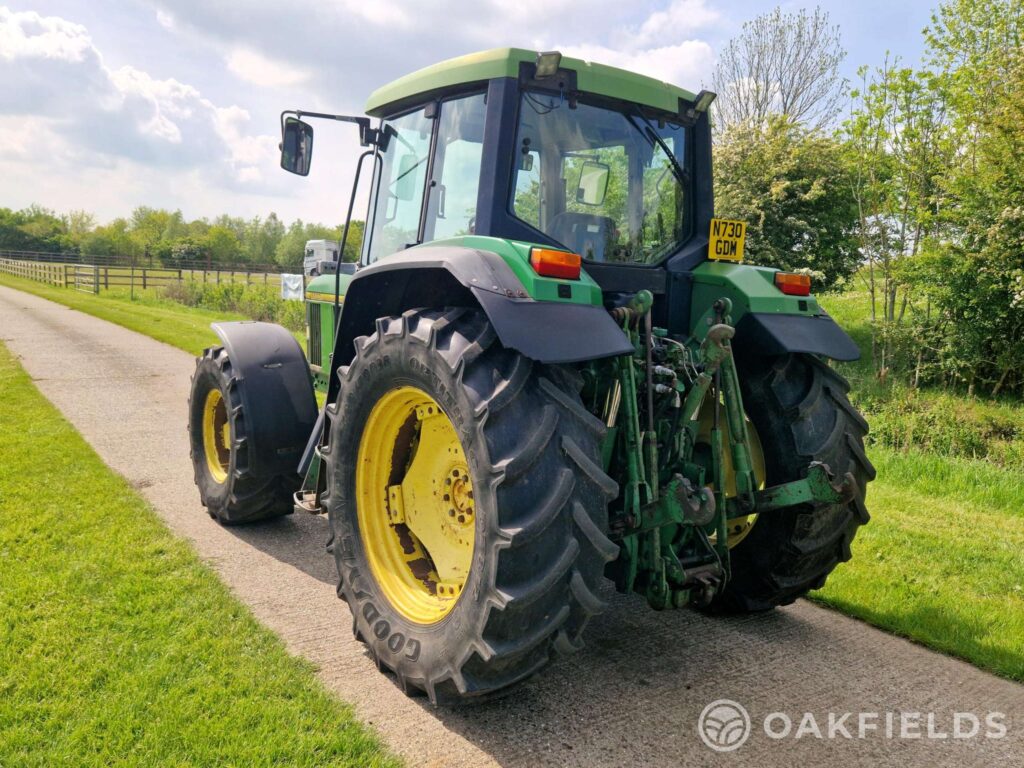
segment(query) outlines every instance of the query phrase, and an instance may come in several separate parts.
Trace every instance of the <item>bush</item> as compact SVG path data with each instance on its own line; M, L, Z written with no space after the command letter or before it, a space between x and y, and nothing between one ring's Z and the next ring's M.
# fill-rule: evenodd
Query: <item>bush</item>
M247 285L240 283L211 284L188 281L167 286L164 297L188 306L199 307L215 311L235 312L255 320L277 323L293 331L303 331L305 323L304 302L281 300L276 286L256 285Z
M857 404L864 412L870 423L869 439L872 443L901 451L916 449L943 456L983 459L1002 467L1024 469L1024 412L1017 408L933 392L923 392L895 383L891 387L875 390L857 397Z

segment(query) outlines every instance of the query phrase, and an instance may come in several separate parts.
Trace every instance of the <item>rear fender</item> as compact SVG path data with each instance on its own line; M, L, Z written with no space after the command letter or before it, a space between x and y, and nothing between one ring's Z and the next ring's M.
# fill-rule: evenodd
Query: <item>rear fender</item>
M257 477L268 477L295 472L317 418L317 410L310 370L300 345L288 330L278 325L262 322L243 321L216 323L211 326L223 343L240 389L251 470Z
M479 309L487 315L503 345L541 363L569 363L630 353L634 348L603 306L575 301L536 301L500 254L485 249L452 244L428 244L387 257L356 273L348 287L332 356L331 373L353 360L355 338L374 333L376 318L398 315L410 309L453 306ZM337 376L331 375L328 401L336 397Z
M774 275L778 270L760 267L709 261L699 265L692 272L691 328L694 336L701 339L715 322L713 304L720 298L727 298L732 302L731 317L736 329L734 344L738 352L747 356L771 356L788 353L808 353L843 361L859 360L860 352L856 344L818 303L814 296L800 297L783 294L774 286Z

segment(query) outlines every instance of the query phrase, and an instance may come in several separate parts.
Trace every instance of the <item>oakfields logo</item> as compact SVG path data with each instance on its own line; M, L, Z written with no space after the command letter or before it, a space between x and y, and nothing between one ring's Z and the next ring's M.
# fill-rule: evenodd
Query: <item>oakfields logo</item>
M903 739L963 740L979 738L1000 739L1007 735L1006 717L1004 713L990 712L980 715L969 712L957 712L942 716L933 713L911 712L853 712L816 714L808 711L795 716L785 712L772 712L765 715L761 723L762 732L770 739L778 741L790 739L865 739L870 738ZM733 700L719 699L706 706L698 719L697 730L702 741L711 749L720 752L729 752L740 748L749 738L752 729L750 715L743 706Z
M744 744L750 735L751 725L749 714L743 706L733 700L721 699L710 703L702 712L698 721L698 732L700 737L709 748L721 752L729 752L737 749Z

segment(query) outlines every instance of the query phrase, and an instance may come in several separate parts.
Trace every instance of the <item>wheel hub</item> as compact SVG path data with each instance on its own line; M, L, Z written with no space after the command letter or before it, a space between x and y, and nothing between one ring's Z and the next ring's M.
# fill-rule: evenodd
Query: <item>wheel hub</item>
M758 433L752 422L747 417L746 427L750 441L751 459L755 482L760 490L765 487L767 475L764 454ZM725 484L725 494L727 498L733 498L737 495L735 469L733 465L731 452L728 448L730 437L728 422L724 418L720 423L725 449L723 453ZM738 545L749 533L757 521L757 513L750 515L727 519L727 545L730 549ZM711 434L713 422L712 404L706 400L704 405L712 407L702 407L698 428L697 444L710 447Z
M230 463L230 454L231 436L226 404L219 389L211 389L206 396L203 409L202 432L204 452L209 472L215 482L222 483L226 481Z
M392 390L379 399L368 417L360 443L356 483L358 520L372 573L394 608L412 622L427 624L438 621L450 612L464 587L471 567L475 532L475 508L468 464L453 424L434 399L418 388L406 386Z

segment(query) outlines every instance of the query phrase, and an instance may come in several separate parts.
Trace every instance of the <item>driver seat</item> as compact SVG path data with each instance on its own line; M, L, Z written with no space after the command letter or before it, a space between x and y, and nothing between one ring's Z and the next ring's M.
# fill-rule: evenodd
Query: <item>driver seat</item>
M615 227L614 221L610 217L569 211L565 211L556 215L552 221L549 234L565 246L586 260L595 261L605 261L606 248L613 238Z

